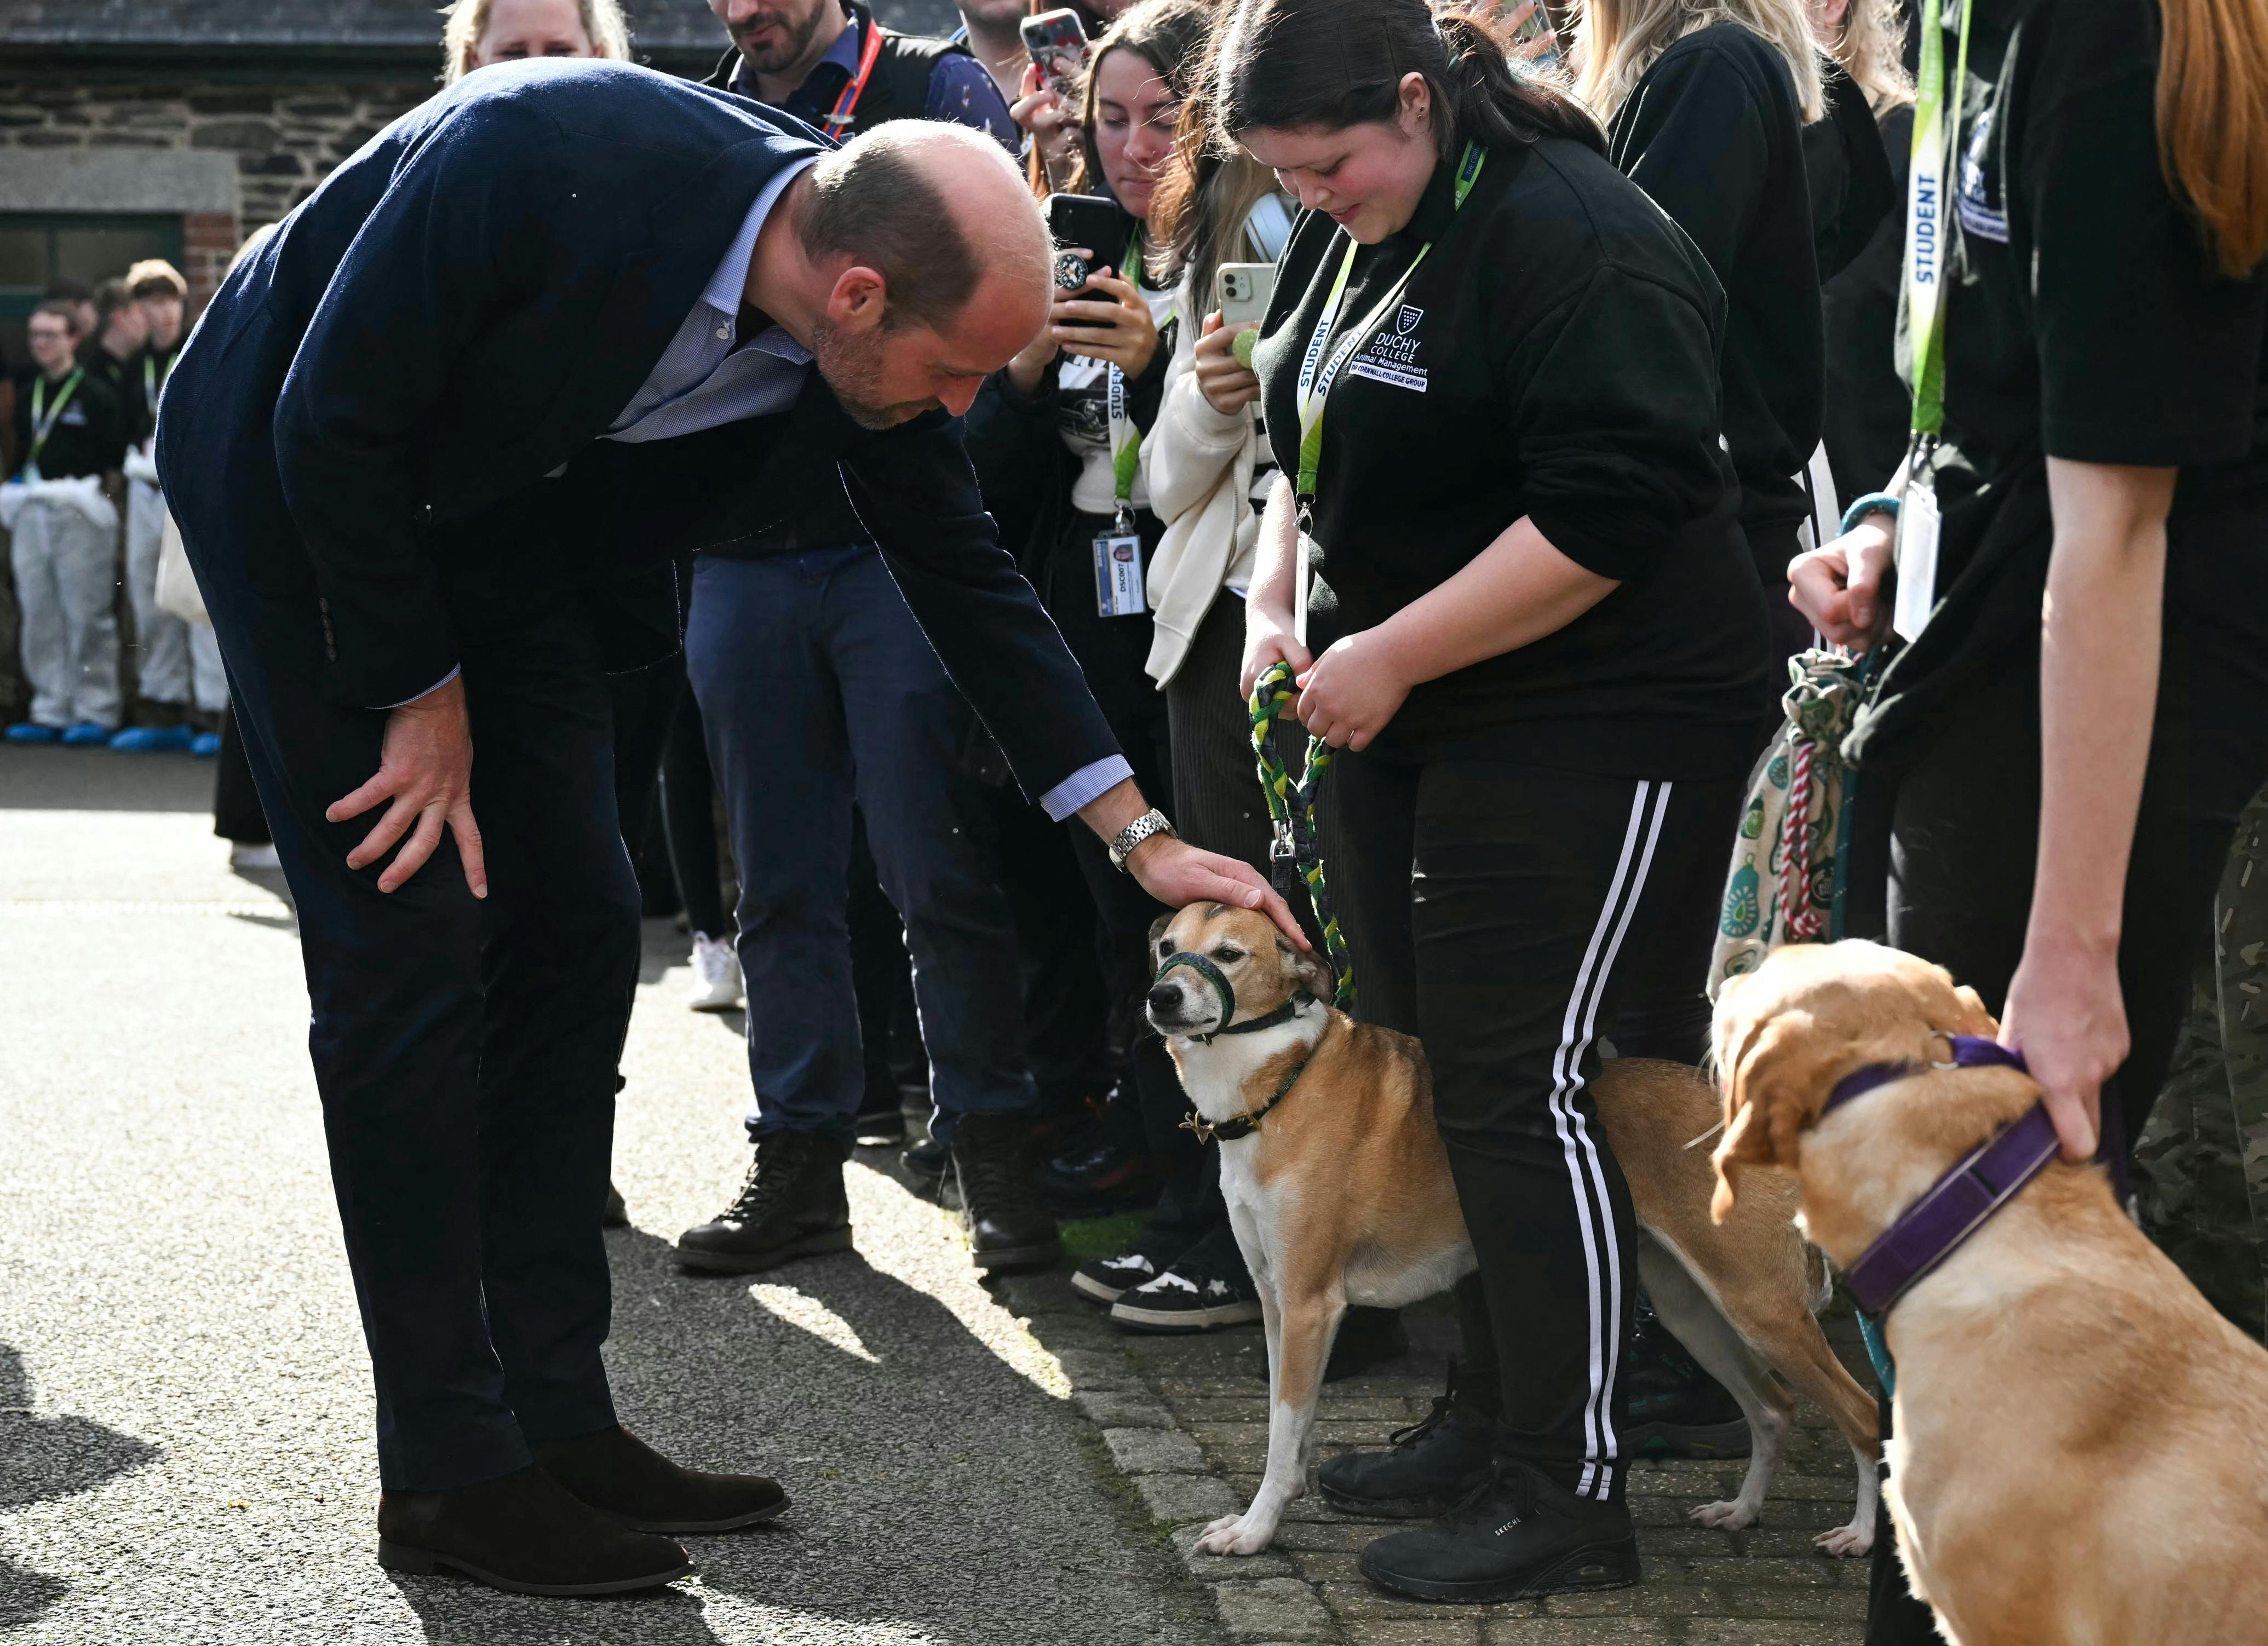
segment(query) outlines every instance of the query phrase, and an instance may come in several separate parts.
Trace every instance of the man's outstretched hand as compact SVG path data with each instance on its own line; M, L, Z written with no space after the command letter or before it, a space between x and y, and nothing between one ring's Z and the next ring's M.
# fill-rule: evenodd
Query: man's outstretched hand
M379 773L327 810L326 819L337 824L364 814L383 801L392 801L381 818L345 860L350 869L366 868L409 836L377 883L381 892L391 893L417 874L438 845L445 827L454 834L468 885L477 899L487 895L482 842L468 799L473 750L462 675L418 699L388 710Z
M1135 880L1155 899L1174 910L1200 900L1263 911L1298 947L1304 951L1312 947L1284 900L1248 863L1198 849L1177 838L1158 835L1138 843L1127 860Z

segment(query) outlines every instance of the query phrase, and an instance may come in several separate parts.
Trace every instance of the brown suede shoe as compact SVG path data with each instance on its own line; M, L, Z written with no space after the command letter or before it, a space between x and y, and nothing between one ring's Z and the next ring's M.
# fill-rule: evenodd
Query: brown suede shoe
M687 1469L666 1459L618 1425L575 1440L537 1444L532 1449L538 1465L579 1499L637 1532L673 1534L725 1532L768 1522L789 1507L789 1499L776 1481L756 1475L717 1473Z
M379 1563L388 1570L429 1576L447 1569L510 1592L545 1596L596 1596L659 1587L695 1570L681 1547L669 1539L629 1531L576 1497L541 1469L530 1467L498 1479L444 1493L383 1492L379 1510Z

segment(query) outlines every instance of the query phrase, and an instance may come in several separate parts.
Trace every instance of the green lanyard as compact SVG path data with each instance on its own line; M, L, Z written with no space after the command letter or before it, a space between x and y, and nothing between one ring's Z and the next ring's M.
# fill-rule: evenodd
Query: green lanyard
M145 403L154 416L158 404L161 390L178 358L178 352L168 359L164 377L160 378L157 372L154 360L145 353L144 360L144 373L145 393Z
M1402 298L1434 243L1425 243L1406 271L1370 312L1348 331L1319 371L1329 337L1342 309L1359 246L1350 238L1334 283L1304 356L1298 386L1298 406L1300 423L1297 496L1304 511L1314 499L1322 447L1322 421L1330 390L1343 367L1383 324ZM1462 157L1455 180L1453 209L1461 209L1480 175L1486 156L1481 145L1469 143Z
M1133 529L1132 499L1142 441L1141 435L1127 414L1124 377L1122 369L1114 363L1108 367L1106 407L1116 508L1114 529L1123 535ZM1131 234L1124 260L1124 271L1139 298L1142 285L1143 254L1139 226Z
M39 479L38 460L54 429L85 374L83 368L76 368L62 386L51 411L45 407L44 397L48 380L43 376L35 380L32 393L31 410L33 432L22 471L26 479Z
M1904 284L1914 378L1911 428L1917 435L1933 438L1942 429L1944 418L1944 289L1949 239L1948 227L1953 155L1958 146L1973 0L1961 0L1956 62L1949 106L1947 99L1940 0L1924 0L1926 22L1921 35L1907 209Z

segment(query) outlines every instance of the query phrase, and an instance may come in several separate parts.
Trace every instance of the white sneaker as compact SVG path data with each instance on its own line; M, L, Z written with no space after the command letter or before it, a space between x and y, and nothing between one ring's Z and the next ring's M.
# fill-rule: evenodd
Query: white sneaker
M230 865L232 870L276 870L280 868L280 861L273 843L237 841L231 844Z
M691 960L696 988L688 1005L697 1011L719 1011L730 1010L740 1004L743 990L741 971L732 943L697 933L694 935Z

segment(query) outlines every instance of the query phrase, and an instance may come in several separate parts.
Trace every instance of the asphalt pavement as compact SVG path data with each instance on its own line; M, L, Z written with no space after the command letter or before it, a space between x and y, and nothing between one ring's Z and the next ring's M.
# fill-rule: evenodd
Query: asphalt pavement
M777 1531L691 1540L700 1575L647 1598L578 1603L506 1598L450 1578L394 1577L376 1568L370 1385L332 1202L306 1040L307 1005L293 920L278 876L232 874L209 824L211 767L183 758L0 748L0 1641L328 1645L383 1642L920 1646L1177 1645L1219 1639L1210 1604L1074 1407L1061 1364L975 1276L954 1223L865 1157L850 1172L858 1252L795 1266L762 1281L687 1278L668 1260L668 1239L725 1201L746 1161L740 1019L688 1011L683 938L652 922L617 1125L616 1174L636 1226L610 1235L617 1296L609 1363L624 1421L674 1457L779 1475L796 1503Z

